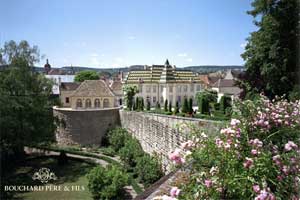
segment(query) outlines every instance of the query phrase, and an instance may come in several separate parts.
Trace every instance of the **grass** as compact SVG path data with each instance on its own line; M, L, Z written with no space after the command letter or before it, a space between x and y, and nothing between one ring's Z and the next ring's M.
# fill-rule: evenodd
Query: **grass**
M28 160L17 167L12 174L11 174L6 178L15 185L41 185L40 181L32 179L32 175L41 168L44 167L49 168L53 172L54 172L58 179L49 181L45 186L52 185L64 187L79 186L81 187L81 191L50 191L21 192L15 194L15 198L19 199L34 200L46 199L49 200L72 199L77 200L87 200L92 199L91 193L89 191L87 187L88 181L86 175L95 165L74 159L69 159L67 164L63 165L58 165L57 157L53 156L49 156L45 157L41 157L35 158Z

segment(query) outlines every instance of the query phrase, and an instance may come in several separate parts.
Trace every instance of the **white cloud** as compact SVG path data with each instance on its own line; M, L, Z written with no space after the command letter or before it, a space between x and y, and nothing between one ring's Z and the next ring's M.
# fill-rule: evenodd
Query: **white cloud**
M187 53L180 53L176 56L183 57L187 57Z
M134 36L129 36L128 38L129 40L133 40L137 38Z
M101 65L101 64L100 60L96 57L91 57L90 60L90 65L93 66L97 66L97 67Z
M241 48L245 48L247 44L247 42L245 42L241 44L240 45Z
M187 58L186 61L188 62L192 62L194 60L191 58Z
M92 57L98 57L100 56L96 53L93 53L89 55Z

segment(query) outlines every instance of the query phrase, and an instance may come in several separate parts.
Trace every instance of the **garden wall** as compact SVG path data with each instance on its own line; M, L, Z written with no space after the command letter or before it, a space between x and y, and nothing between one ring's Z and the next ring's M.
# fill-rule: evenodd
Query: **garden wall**
M183 124L191 124L201 129L208 134L214 134L225 124L221 122L201 119L189 118L173 116L156 114L151 113L128 111L120 110L120 114L121 122L122 127L127 129L131 134L139 140L143 148L147 153L159 155L162 161L163 170L169 173L171 164L168 158L169 152L180 146L181 143L186 141L190 136L190 130Z
M56 132L56 139L59 145L73 145L75 144L84 145L101 144L102 139L110 128L113 128L120 125L119 108L105 109L79 110L74 110L67 108L61 108L53 107L54 116L58 117L62 122L58 128Z

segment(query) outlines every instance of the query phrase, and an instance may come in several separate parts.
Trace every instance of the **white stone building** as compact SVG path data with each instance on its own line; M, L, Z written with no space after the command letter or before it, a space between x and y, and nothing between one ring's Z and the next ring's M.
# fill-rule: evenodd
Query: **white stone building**
M195 106L196 103L195 98L196 93L204 89L205 85L200 79L198 75L190 71L184 70L178 70L175 66L171 66L168 60L166 60L165 65L160 65L144 66L144 70L133 70L128 73L124 80L124 85L134 85L138 87L139 93L135 96L143 97L146 105L147 101L150 101L151 106L155 106L158 101L163 106L165 100L171 101L174 107L177 101L181 105L186 97L187 99L192 98Z

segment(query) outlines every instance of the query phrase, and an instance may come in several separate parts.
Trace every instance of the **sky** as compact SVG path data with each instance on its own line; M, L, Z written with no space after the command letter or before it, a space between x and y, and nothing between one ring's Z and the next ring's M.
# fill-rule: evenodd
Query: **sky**
M251 7L251 0L0 0L0 48L6 41L13 40L17 41L26 40L32 45L37 45L45 58L36 66L43 66L47 57L52 67L72 66L101 67L123 67L133 65L142 65L163 64L168 57L170 64L179 67L201 65L243 65L245 61L239 56L243 53L247 38L251 32L256 30L251 16L246 13Z

